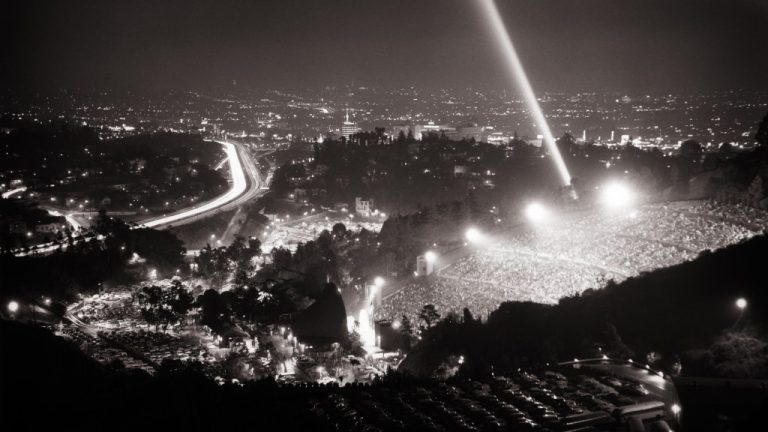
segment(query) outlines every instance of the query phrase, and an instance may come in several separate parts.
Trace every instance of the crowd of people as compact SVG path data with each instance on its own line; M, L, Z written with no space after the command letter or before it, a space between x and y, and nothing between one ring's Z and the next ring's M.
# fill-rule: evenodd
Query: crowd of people
M378 317L395 318L402 314L415 317L424 304L433 304L439 313L459 312L466 307L475 314L485 316L503 301L529 301L552 304L567 296L592 288L600 288L609 280L619 281L643 272L670 266L693 259L703 251L716 249L750 238L768 227L768 214L755 209L706 201L646 204L635 208L611 211L593 210L559 215L541 223L521 224L476 247L468 254L440 270L436 277L419 280L409 284L401 291L388 297L377 313Z

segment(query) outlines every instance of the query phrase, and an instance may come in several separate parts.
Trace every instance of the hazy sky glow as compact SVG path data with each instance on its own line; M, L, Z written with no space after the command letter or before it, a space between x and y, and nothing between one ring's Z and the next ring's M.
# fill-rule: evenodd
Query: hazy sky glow
M507 71L487 31L477 0L409 0L111 1L18 1L5 5L0 29L5 45L1 77L6 86L113 86L138 88L196 87L225 84L233 80L255 87L289 87L348 84L400 86L416 85L491 88L510 87ZM768 87L768 5L762 0L498 0L500 10L534 86L545 90L654 90Z

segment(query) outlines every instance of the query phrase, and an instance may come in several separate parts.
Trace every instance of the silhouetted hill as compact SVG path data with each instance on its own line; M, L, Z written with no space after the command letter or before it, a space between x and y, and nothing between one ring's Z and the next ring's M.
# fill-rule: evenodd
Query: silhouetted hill
M447 355L460 353L471 359L468 364L484 374L493 370L512 370L518 367L582 357L596 357L605 354L653 363L658 367L670 367L680 359L684 374L718 376L733 374L764 377L768 372L768 351L764 342L768 323L768 293L765 289L768 277L764 264L768 251L768 236L763 235L714 252L703 252L696 260L631 278L619 284L610 283L602 290L589 290L578 296L562 299L558 305L550 306L532 303L504 302L484 324L474 323L443 322L424 335L424 341L406 361L405 365L416 373L430 373ZM742 317L734 302L741 296L749 302Z

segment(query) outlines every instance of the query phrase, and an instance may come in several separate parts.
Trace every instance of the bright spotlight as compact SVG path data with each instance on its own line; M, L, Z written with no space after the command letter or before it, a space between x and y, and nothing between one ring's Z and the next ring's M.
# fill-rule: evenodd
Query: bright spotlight
M433 251L427 251L425 254L425 258L428 263L433 263L435 262L437 258L437 254Z
M525 210L526 217L533 222L541 222L546 220L549 218L550 214L546 207L545 207L539 203L534 202L528 205Z
M740 310L744 310L747 306L747 300L744 298L740 298L736 300L736 305Z
M476 228L472 227L466 230L465 236L468 241L472 243L476 243L480 242L482 238L482 233Z
M385 282L384 278L378 276L374 278L374 286L378 288L379 288L383 286Z
M401 325L401 322L396 320L392 322L391 327L395 330L396 330L400 329Z
M18 302L14 301L10 301L7 306L8 311L11 313L15 313L18 311L19 307L19 306Z
M634 202L635 198L633 191L624 183L614 182L615 183L610 183L603 187L601 198L605 205L610 208L620 208L629 206Z
M671 406L671 410L674 415L678 415L681 411L681 406L676 403Z

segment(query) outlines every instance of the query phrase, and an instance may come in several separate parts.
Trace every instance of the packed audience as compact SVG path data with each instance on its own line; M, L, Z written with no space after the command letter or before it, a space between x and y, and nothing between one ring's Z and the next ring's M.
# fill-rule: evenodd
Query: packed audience
M475 250L440 270L437 276L408 284L404 289L386 298L376 314L382 318L397 318L402 314L415 319L424 304L433 304L439 313L460 312L465 306L476 315L485 316L503 301L529 301L552 304L562 298L592 288L600 288L609 280L619 281L643 272L670 266L693 259L704 250L714 250L752 237L768 227L768 213L751 208L700 201L644 205L636 208L612 211L594 210L559 215L546 222L535 224L521 224L504 233L495 235L492 242L477 246Z

